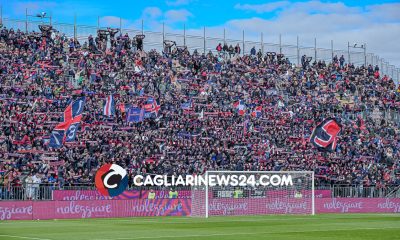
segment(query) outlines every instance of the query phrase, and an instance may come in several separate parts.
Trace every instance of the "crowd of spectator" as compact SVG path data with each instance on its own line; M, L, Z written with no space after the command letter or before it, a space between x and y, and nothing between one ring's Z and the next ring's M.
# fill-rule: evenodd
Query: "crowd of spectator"
M310 170L316 172L316 185L344 184L383 187L400 183L400 142L398 125L390 119L371 114L398 111L400 100L399 92L392 78L381 74L378 66L356 66L345 61L343 56L335 56L330 63L303 57L298 67L282 55L270 52L264 53L253 48L249 54L242 54L239 46L217 45L216 51L205 53L189 52L186 48L160 52L155 50L145 51L132 42L133 38L127 35L113 36L110 42L89 36L88 41L82 44L56 31L49 36L3 28L0 37L0 186L20 186L24 184L55 183L61 186L92 183L97 168L106 163L116 163L128 169L130 174L201 174L208 170ZM68 102L82 96L87 97L80 129L75 143L65 143L61 149L53 149L48 145L51 132L59 121ZM320 152L307 141L314 126L328 116L340 119L343 126L336 152ZM156 118L149 118L139 123L126 122L126 109L130 106L142 106L150 95L162 106ZM114 117L103 116L103 102L111 93L116 101L116 112ZM244 113L238 111L237 102L242 102ZM181 108L190 101L190 107Z

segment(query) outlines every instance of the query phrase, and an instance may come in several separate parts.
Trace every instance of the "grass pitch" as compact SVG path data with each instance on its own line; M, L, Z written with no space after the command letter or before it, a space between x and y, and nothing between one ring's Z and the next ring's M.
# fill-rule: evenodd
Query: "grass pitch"
M183 217L154 217L111 219L50 220L36 221L0 221L0 240L15 240L19 239L32 240L81 240L94 239L101 240L174 239L182 240L186 239L195 240L227 240L272 239L276 240L285 239L327 240L332 239L341 240L345 239L380 240L388 239L392 240L400 239L400 214L323 214L314 216L256 216L234 217L213 217L206 219Z

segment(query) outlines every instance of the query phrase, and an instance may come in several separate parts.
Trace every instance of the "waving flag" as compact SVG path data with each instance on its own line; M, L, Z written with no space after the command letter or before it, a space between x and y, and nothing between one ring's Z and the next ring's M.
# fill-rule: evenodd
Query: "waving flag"
M190 101L181 104L181 109L186 110L191 110L193 107L192 100L188 100Z
M145 112L144 108L132 107L134 108L130 108L127 112L127 122L131 122L138 123L143 121L144 119Z
M245 137L247 135L249 127L249 121L247 118L243 123L243 137Z
M129 108L133 107L132 106L131 104L119 104L119 110L123 113L128 112Z
M149 97L146 104L144 106L145 114L145 118L151 118L153 116L157 117L158 115L158 113L161 107L160 106L158 103L158 101L151 97Z
M134 122L136 123L144 121L144 119L148 118L157 117L160 109L160 106L155 98L149 97L146 102L146 104L142 107L130 107L129 110L125 110L127 113L127 119L126 117L127 122Z
M57 125L52 132L50 138L50 142L49 146L54 148L58 148L62 146L64 142L71 142L75 141L77 131L81 120L85 102L85 98L83 97L76 100L69 104L65 110L63 115L62 122Z
M115 102L113 96L114 95L109 95L106 99L103 109L103 115L110 117L110 116L114 116L115 112Z
M337 143L337 137L341 130L341 125L337 122L335 118L328 118L318 125L316 127L313 131L312 136L311 134L310 142L314 144L319 150L326 151L333 151L336 149Z
M147 98L146 102L144 106L144 109L147 111L151 111L151 110L153 107L153 105L155 101L153 97L148 97L148 100Z
M161 107L158 102L159 101L155 100L153 107L151 111L151 112L156 114L157 117L158 115L159 110L160 112Z
M236 102L232 105L237 109L239 115L242 116L244 116L246 111L246 106L243 100L241 100Z
M262 106L256 106L258 107L254 107L256 108L252 111L251 116L256 118L260 118L262 115Z

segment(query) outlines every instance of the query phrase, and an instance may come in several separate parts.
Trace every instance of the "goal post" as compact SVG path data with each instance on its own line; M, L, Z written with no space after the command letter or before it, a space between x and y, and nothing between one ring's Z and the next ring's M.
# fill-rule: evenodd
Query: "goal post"
M202 176L206 181L203 183L192 187L191 212L192 217L228 216L249 215L288 214L306 214L315 215L314 172L310 171L208 171Z

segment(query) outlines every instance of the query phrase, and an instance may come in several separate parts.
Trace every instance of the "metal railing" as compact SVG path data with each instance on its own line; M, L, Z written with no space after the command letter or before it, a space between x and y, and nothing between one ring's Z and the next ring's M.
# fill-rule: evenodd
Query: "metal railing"
M356 186L357 185L352 186L334 185L331 188L332 193L332 197L343 198L400 198L400 186L390 186L384 187L370 186L366 187L362 185Z
M203 36L187 34L185 27L182 31L166 32L163 24L157 29L162 29L162 32L147 31L143 29L143 23L141 30L129 29L125 29L121 24L118 28L122 34L128 33L131 37L138 34L143 34L146 36L144 40L144 50L156 49L160 51L163 49L163 44L164 40L168 40L175 41L177 46L185 46L191 51L195 50L206 53L210 51L215 52L216 46L220 43L226 43L233 46L240 45L242 54L249 54L251 49L255 47L257 51L260 50L264 53L269 52L283 53L291 62L299 65L301 56L306 55L312 57L313 60L331 62L336 54L339 58L342 54L349 61L357 66L365 64L378 65L382 74L389 75L397 84L400 79L400 69L386 61L377 55L363 51L355 51L355 49L339 50L333 48L333 41L331 41L331 48L322 48L317 46L317 39L313 47L302 46L297 38L297 45L283 44L281 34L279 37L279 43L266 43L263 39L263 34L260 34L260 39L247 39L244 30L242 40L236 40L227 38L224 30L222 37L212 37L207 35L207 30L204 26ZM72 24L68 23L50 22L53 27L61 33L63 33L70 38L75 38L81 41L86 41L89 35L96 36L97 30L102 28L99 21L97 26L77 25L76 21ZM26 17L25 20L18 19L2 18L1 21L3 25L9 28L19 29L27 32L34 31L39 32L38 26L44 23L43 21L36 21Z
M394 124L398 127L400 127L400 113L398 109L393 108L389 108L385 109L376 109L379 111L375 112L374 110L365 110L355 113L346 112L340 116L342 117L349 120L356 121L358 116L361 116L363 119L370 118L376 121L380 121L380 120L384 119Z
M53 190L96 190L96 187L92 184L81 184L69 185L61 187L57 182L53 184L26 184L22 186L8 186L0 185L0 200L33 200L37 201L44 200L53 200ZM316 187L316 190L331 190L331 197L338 198L400 198L400 185L387 186L383 187L355 185L332 185L328 186L324 186ZM170 190L170 188L162 187L136 187L127 189L132 190L151 190L149 189L158 190ZM191 190L191 187L175 187L176 190Z
M19 186L0 186L0 200L53 200L53 190L57 189L58 184L27 184Z

